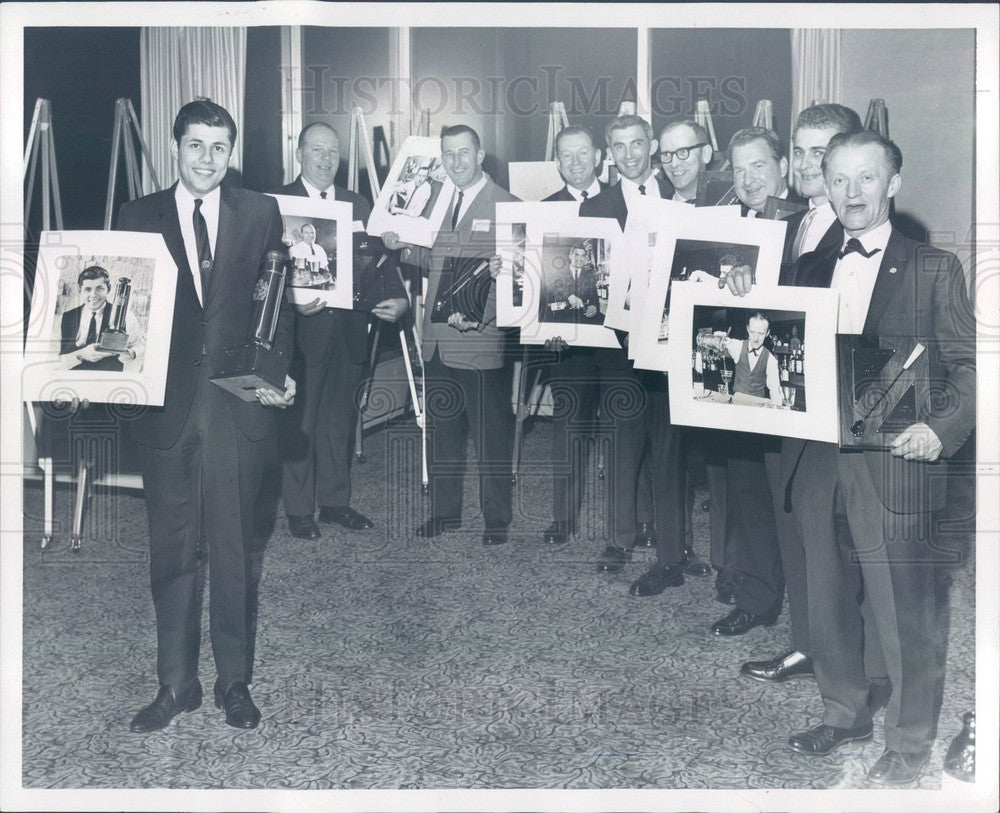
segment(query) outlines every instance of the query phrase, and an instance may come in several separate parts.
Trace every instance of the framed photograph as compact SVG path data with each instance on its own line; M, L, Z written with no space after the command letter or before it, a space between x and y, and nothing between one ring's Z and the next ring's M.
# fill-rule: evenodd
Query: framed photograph
M86 399L92 402L162 406L167 372L177 277L176 266L161 235L119 231L42 232L25 349L22 398L27 401Z
M560 190L566 184L560 175L555 161L536 161L534 162L511 162L508 165L510 193L525 202L538 202Z
M668 367L671 421L679 424L834 442L838 439L836 344L835 340L839 295L830 289L755 286L747 296L738 298L714 285L680 280L673 287L669 323ZM802 336L794 357L791 350L791 336Z
M739 205L740 202L736 195L733 180L733 174L731 169L715 170L702 172L700 176L696 196L696 206L701 207Z
M378 237L388 231L396 232L402 241L416 245L431 247L449 206L455 187L448 178L441 163L439 138L410 136L404 142L394 161L369 218L368 234Z
M286 275L286 295L292 304L306 304L318 298L327 307L349 309L353 308L353 233L355 226L351 204L343 201L318 200L306 197L273 195L278 203L284 227L282 239L288 250L289 259ZM359 221L356 228L362 229Z
M887 450L898 434L921 419L918 415L927 415L930 392L927 349L911 337L837 335L837 356L839 391L839 441L841 448L860 450Z
M560 219L546 218L541 221L530 220L527 224L526 235L527 246L540 247L537 270L532 263L525 263L526 287L538 290L538 305L527 315L521 341L527 344L539 344L550 338L560 337L570 346L620 347L613 330L602 326L606 312L611 259L621 243L622 232L615 220L603 218L584 218L574 216Z
M764 209L760 216L766 219L784 219L791 215L808 208L808 204L791 201L785 199L772 196L768 196Z
M497 252L502 262L501 272L496 281L497 301L497 325L504 327L524 327L527 320L535 323L534 315L538 308L541 252L541 246L527 244L527 224L532 221L544 224L547 219L559 219L576 216L580 206L572 201L558 202L496 203L496 230ZM525 270L527 263L533 267L533 273L527 275Z
M678 229L684 224L693 224L715 222L720 219L729 222L740 219L740 209L736 206L700 208L681 202L652 198L638 200L633 203L625 230L622 251L617 252L612 264L608 308L604 326L631 332L638 328L641 308L631 306L643 300L653 266L656 243L661 239L659 231L668 225ZM629 356L634 358L634 348L630 342Z
M646 369L666 370L668 362L667 345L670 326L671 288L674 281L705 282L705 287L717 290L720 277L736 266L751 266L755 286L774 287L778 281L786 223L748 218L722 219L716 218L709 221L678 222L662 229L657 240L653 263L656 271L649 276L649 284L642 299L643 304L638 326L632 333L635 366Z

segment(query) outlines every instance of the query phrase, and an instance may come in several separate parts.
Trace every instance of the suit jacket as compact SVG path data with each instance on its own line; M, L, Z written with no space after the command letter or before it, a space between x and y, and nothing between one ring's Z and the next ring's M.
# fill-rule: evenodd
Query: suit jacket
M784 198L790 202L802 204L808 204L808 198L806 198L797 193L791 186L788 185L787 194ZM748 216L750 208L740 201L741 214L742 218Z
M83 312L82 305L63 313L61 320L61 334L60 355L71 353L77 350L76 340ZM121 371L125 368L117 356L109 356L97 362L80 361L71 369L82 370ZM104 309L98 331L98 340L101 333L107 329L109 322L112 306L108 303ZM87 318L91 318L88 313Z
M589 319L584 316L584 312L588 306L599 307L599 299L596 268L591 264L581 269L578 279L574 280L571 270L567 267L551 279L546 279L542 289L539 318L544 321L588 324L601 321L602 317L599 313L594 317ZM566 303L570 295L578 296L583 302L583 309L573 309L567 306L560 310L551 310L550 305L554 303Z
M365 311L327 308L317 314L307 317L295 312L295 351L308 367L324 364L332 353L341 348L331 346L336 324L342 326L347 343L342 349L354 364L366 363L367 359L367 329L369 314ZM354 274L360 274L368 272L366 260L369 252L376 252L381 246L381 240L356 231L353 235L354 251ZM366 225L370 212L370 205L366 199L352 191L334 186L334 200L352 203L353 218ZM408 298L405 289L395 273L381 276L382 290L377 292L378 302L387 298ZM300 175L294 182L279 189L276 194L309 197Z
M575 202L577 199L568 190L568 188L565 184L560 190L545 198L544 198L542 202ZM608 189L609 185L599 180L598 183L602 192L607 189Z
M796 266L796 259L793 255L794 247L800 226L810 209L804 209L783 218L787 224L779 281L779 284L793 285ZM831 244L835 245L838 251L843 242L843 228L836 218L816 246L816 251Z
M496 325L496 282L491 283L484 316L479 329L461 333L447 324L431 322L431 304L436 300L446 263L451 259L480 257L488 258L496 254L495 219L495 207L497 202L518 202L517 198L494 183L487 174L485 185L463 214L454 231L450 230L453 203L449 207L432 249L418 251L422 264L428 266L428 277L424 295L425 307L424 311L422 348L424 360L429 360L436 348L441 360L447 367L486 370L503 367L505 335Z
M253 309L253 294L258 274L268 250L286 251L282 241L282 222L275 199L243 189L222 185L215 255L204 307L198 299L182 235L174 196L175 186L121 205L117 225L120 230L161 233L178 269L164 406L147 408L129 427L135 441L163 450L173 445L182 430L193 401L199 376L199 366L207 361L212 372L222 364L226 350L247 342ZM257 402L245 402L226 392L236 426L250 439L264 439L273 423L271 413ZM292 310L282 298L273 349L290 358L292 349Z
M602 217L615 219L624 231L627 220L628 211L620 181L596 196L582 202L579 214L585 217ZM621 346L621 349L599 348L595 349L595 360L599 366L608 369L626 369L632 366L624 349L628 335L622 331L615 331ZM656 173L655 177L659 188L661 198L668 200L672 198L674 191L673 184L661 173Z
M899 340L899 352L908 355L916 340L925 346L928 357L928 376L915 382L918 422L926 422L940 438L945 458L958 451L975 426L975 320L966 289L966 280L959 260L953 254L910 239L893 229L881 263L862 334ZM920 513L943 507L944 489L932 481L944 479L933 463L907 461L882 451L862 452L884 507L895 513ZM794 285L830 288L840 246L839 242L803 255L798 261ZM786 483L806 441L787 439L782 443L782 483Z

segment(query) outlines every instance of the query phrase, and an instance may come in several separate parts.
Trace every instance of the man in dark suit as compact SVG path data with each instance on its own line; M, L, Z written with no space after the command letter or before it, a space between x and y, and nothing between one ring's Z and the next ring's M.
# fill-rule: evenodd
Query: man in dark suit
M206 549L209 563L211 641L218 676L214 691L216 706L225 709L227 723L238 728L255 728L261 716L247 688L252 670L253 632L249 603L250 583L249 549L256 503L273 416L263 406L288 406L295 397L295 382L287 377L284 393L266 387L256 390L257 401L245 402L210 382L229 348L244 343L253 312L253 294L261 264L270 250L284 252L280 214L275 200L253 192L222 185L236 137L236 126L226 109L203 99L183 105L174 122L171 152L178 164L179 184L121 206L118 229L161 233L178 269L164 406L149 408L129 426L139 449L150 533L150 576L157 623L159 691L154 701L136 714L130 728L135 732L163 729L177 713L197 709L203 695L197 673L200 633L199 558ZM288 357L292 352L292 320L283 300L273 348Z
M586 243L580 242L573 245L567 253L554 258L543 281L539 314L539 321L600 324L602 317L599 313L599 296L597 284L597 272Z
M482 316L453 311L446 322L431 321L432 306L463 260L488 257L493 280L499 271L495 237L496 203L518 200L494 183L481 167L485 156L478 133L466 125L447 127L441 135L442 164L454 188L451 201L431 250L405 246L392 231L382 236L389 249L405 248L402 260L428 268L422 338L427 414L431 427L429 470L431 482L431 517L417 529L417 535L428 539L461 526L463 475L468 435L471 428L480 464L480 504L484 519L483 544L492 545L506 543L511 519L511 492L513 417L510 401L511 378L504 359L505 334L496 327L496 284L491 280Z
M733 173L734 190L740 202L743 216L755 217L764 211L769 196L800 204L806 203L806 199L787 186L788 161L784 154L784 145L775 132L764 127L747 127L735 133L730 142L728 151Z
M666 175L672 183L675 191L672 200L694 204L696 198L700 176L713 158L713 150L708 132L703 126L692 120L682 120L667 125L662 131L658 140L660 163Z
M373 528L372 520L351 508L351 471L358 404L357 394L366 372L368 312L325 307L319 299L295 307L295 350L292 373L298 383L298 403L279 418L282 461L282 497L291 535L303 539L318 539L321 534L313 516L318 501L320 523L335 523L352 530ZM362 196L333 184L340 160L338 133L326 123L315 122L302 129L296 154L302 172L294 182L278 190L278 194L351 202L354 225L354 276L374 273L372 256L380 256L381 241L364 233L371 206ZM396 272L379 276L386 288L371 313L388 322L396 322L409 306L408 296Z
M100 266L95 265L85 268L78 276L78 288L83 304L62 314L60 326L61 331L60 354L62 362L71 370L113 371L119 372L124 369L123 362L135 358L135 352L131 349L124 353L113 353L97 350L95 346L102 332L108 328L111 310L108 300L110 288L110 276L107 270Z
M642 460L648 448L655 487L653 498L657 543L657 565L629 588L632 595L650 595L683 583L685 558L685 494L680 429L670 424L666 380L663 374L634 370L625 350L627 337L619 333L620 349L596 349L595 358L600 371L600 401L603 418L613 427L610 456L611 514L607 544L597 563L598 572L620 572L631 558L636 526L636 504ZM625 115L614 118L606 127L606 142L621 177L620 182L581 204L580 216L614 218L623 230L627 221L630 203L643 196L671 199L675 191L669 180L653 171L650 160L658 148L651 126L639 116Z
M799 114L793 136L792 179L797 192L809 200L809 208L786 217L787 227L782 264L782 284L791 284L796 262L799 256L831 241L838 246L842 243L843 229L829 203L822 173L822 162L828 142L839 132L857 132L863 128L856 112L839 104L818 104L805 109ZM792 677L812 673L808 632L808 606L806 598L806 577L804 553L798 527L783 509L783 491L777 485L779 455L773 450L764 455L772 497L775 501L774 515L791 626L791 648L772 658L752 660L741 664L741 674L760 681L781 682Z
M867 774L874 781L905 785L917 779L935 739L943 688L946 645L947 573L943 554L931 542L931 514L944 500L943 479L935 462L958 451L975 424L975 322L961 265L954 255L903 237L890 223L890 203L900 187L902 156L895 144L874 131L834 135L827 147L822 168L830 201L845 232L843 243L801 256L796 273L795 285L834 288L840 295L838 333L857 333L881 339L905 358L919 341L926 349L926 372L914 378L918 421L901 431L887 451L841 452L836 444L787 440L782 443L781 480L802 533L807 568L809 632L816 678L824 704L823 723L789 738L791 749L806 755L824 755L843 744L873 736L864 659L865 627L858 598L863 593L869 603L893 690L885 714L885 751Z

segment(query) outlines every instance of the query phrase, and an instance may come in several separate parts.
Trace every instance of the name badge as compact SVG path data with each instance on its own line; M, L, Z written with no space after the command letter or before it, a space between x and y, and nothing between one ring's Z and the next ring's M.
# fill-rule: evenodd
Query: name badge
M365 230L363 222L360 220L355 220L352 225L352 229L354 233L360 232L364 232Z
M472 231L489 231L491 227L491 221L488 219L474 219L472 225Z

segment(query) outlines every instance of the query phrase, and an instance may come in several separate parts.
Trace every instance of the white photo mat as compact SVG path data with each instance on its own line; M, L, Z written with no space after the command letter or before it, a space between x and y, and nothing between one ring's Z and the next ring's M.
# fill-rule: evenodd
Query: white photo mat
M679 243L681 247L704 244L705 251L710 252L716 246L736 246L743 251L755 252L754 287L774 288L778 283L786 226L786 222L751 218L737 218L728 220L699 221L695 220L670 224L659 231L654 253L653 267L658 273L651 273L639 313L639 323L629 336L637 368L664 371L668 365L668 342L660 337L666 314L666 300L672 284L671 276ZM689 267L690 281L718 290L718 272ZM735 207L704 207L702 211L714 209L722 210Z
M394 161L369 218L367 230L370 235L380 237L387 232L395 232L403 242L428 248L432 247L451 201L455 187L441 167L441 150L439 137L408 136L402 145ZM420 207L426 214L404 214L399 211L398 201L417 192L409 187L422 177L427 167L432 168L421 182L428 184L431 190L426 207Z
M164 399L178 270L160 233L116 231L48 231L41 234L25 347L22 383L24 401L68 401L74 398L124 405L162 406ZM86 306L80 295L79 274L90 266L99 266L108 272L107 308L111 310L120 278L128 277L131 289L124 319L129 351L121 355L107 354L108 362L121 369L85 369L84 348L74 347L74 335L63 335L75 317L71 312L80 309L78 322L86 316Z
M592 218L575 215L557 218L547 216L530 219L526 225L527 245L540 247L538 264L525 262L525 287L538 291L538 307L524 315L521 339L522 344L542 344L549 339L560 338L571 346L619 348L620 344L614 331L600 323L582 324L576 321L550 321L540 318L545 297L548 251L559 252L561 248L546 248L555 244L568 246L575 242L586 241L602 244L608 271L615 253L621 248L622 232L616 220L608 218ZM601 323L606 304L606 299L597 311ZM602 269L596 269L599 277Z
M562 189L566 185L560 174L556 161L513 161L508 164L509 189L510 193L524 202L539 202Z
M539 305L541 270L541 244L528 243L526 230L529 221L544 223L547 218L562 219L575 217L579 209L579 203L569 201L565 202L502 202L496 204L496 233L497 253L501 258L501 270L496 282L497 300L497 325L503 327L518 327L525 331L528 323L537 324L537 310ZM527 275L524 268L530 264L534 270Z
M756 285L746 297L738 297L714 285L688 281L673 284L669 317L671 340L667 346L671 421L677 424L799 438L836 443L839 437L837 387L836 338L839 295L830 289ZM729 309L734 321L744 324L748 315L756 311L765 313L790 312L801 314L804 321L803 344L808 350L802 385L806 406L804 411L754 403L752 397L733 396L730 402L721 401L710 391L697 393L693 381L692 358L695 346L696 309Z
M327 200L298 196L272 195L278 203L283 223L283 240L289 251L289 262L286 267L285 289L288 300L294 304L307 304L318 298L326 307L348 309L353 308L353 231L363 231L363 224L354 221L352 204L345 201ZM320 288L297 284L297 273L302 273L302 269L297 269L296 256L299 252L296 248L302 238L301 229L305 223L311 224L315 232L315 241L326 256L333 281Z

